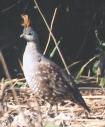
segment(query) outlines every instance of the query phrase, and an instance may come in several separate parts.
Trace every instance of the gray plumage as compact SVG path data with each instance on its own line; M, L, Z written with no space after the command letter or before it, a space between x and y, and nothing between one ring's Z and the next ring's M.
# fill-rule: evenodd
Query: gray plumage
M87 106L78 89L75 84L75 82L70 79L72 78L69 78L62 72L60 67L53 62L43 56L43 55L40 51L39 46L39 42L37 33L31 28L33 27L28 27L23 30L23 34L20 36L23 37L27 42L27 43L23 57L23 69L26 80L30 87L32 89L36 96L43 99L48 102L52 105L59 103L57 102L62 102L63 100L68 99L80 105L89 112L90 112L90 110Z

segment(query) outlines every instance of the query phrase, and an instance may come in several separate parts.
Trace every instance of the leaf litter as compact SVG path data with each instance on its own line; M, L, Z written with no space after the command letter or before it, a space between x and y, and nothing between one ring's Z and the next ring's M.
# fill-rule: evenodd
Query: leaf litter
M80 91L87 104L90 108L91 109L91 113L90 114L86 112L83 108L73 103L68 100L66 100L62 103L58 105L58 113L56 116L55 111L55 107L54 105L51 112L52 113L48 115L47 113L49 105L42 100L38 100L39 104L39 109L35 99L35 97L31 90L28 87L24 79L14 79L10 81L6 80L2 81L0 84L0 127L49 127L98 127L105 127L105 92L104 88L96 87L94 79L90 78L83 77L83 78L80 82L81 85L83 82L83 87L80 87ZM85 86L86 83L88 83L89 87ZM4 86L6 87L4 89L3 85Z

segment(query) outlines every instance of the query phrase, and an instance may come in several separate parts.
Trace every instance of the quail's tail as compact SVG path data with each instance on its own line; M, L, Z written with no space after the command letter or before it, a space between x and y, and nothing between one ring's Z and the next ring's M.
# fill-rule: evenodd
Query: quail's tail
M91 112L91 111L85 102L85 101L79 91L76 87L73 88L73 92L72 95L73 93L73 98L74 102L75 102L79 105L81 106L89 112Z
M69 79L70 77L70 81L72 81L73 85L71 85L72 91L72 98L74 102L81 106L86 110L89 112L91 112L90 108L88 107L80 92L76 86L76 84L72 76L70 74Z

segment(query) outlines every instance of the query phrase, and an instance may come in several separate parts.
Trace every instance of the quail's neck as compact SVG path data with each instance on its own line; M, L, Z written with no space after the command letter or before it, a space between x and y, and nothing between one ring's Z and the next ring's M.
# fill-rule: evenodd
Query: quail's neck
M27 43L23 57L23 59L27 60L25 59L29 60L28 59L31 61L37 61L35 62L39 61L40 58L42 54L41 54L38 44L37 44L34 42L27 42Z
M31 50L33 50L37 52L38 53L39 52L40 54L40 49L39 44L32 41L33 42L27 42L26 49L33 51Z

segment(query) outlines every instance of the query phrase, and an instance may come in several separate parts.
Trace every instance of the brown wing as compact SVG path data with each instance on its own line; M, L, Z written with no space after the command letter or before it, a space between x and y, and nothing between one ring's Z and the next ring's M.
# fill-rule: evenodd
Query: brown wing
M60 68L56 67L57 66L49 63L48 64L43 62L40 62L39 67L38 69L40 73L40 77L42 77L42 79L41 84L45 84L43 85L53 90L54 93L59 94L66 94L68 90L68 88L70 93L70 87L68 83L62 75L62 74L59 69Z
M48 64L50 63L46 64L41 62L39 65L40 75L42 78L42 80L41 85L42 83L44 88L45 87L50 90L49 96L50 94L51 96L49 97L52 97L52 100L60 101L64 99L68 99L82 106L88 111L90 111L90 110L87 106L78 89L72 81L68 82L64 76L63 75L59 67L54 64L55 65L51 64Z
M36 92L37 96L38 96L48 101L49 102L54 104L55 103L64 100L65 96L67 92L68 88L67 88L68 86L66 85L67 83L62 76L59 71L60 70L56 68L56 66L51 65L53 64L48 64L44 62L40 62L38 65L38 70L34 76L34 78L36 81L38 90L37 91L39 92Z

